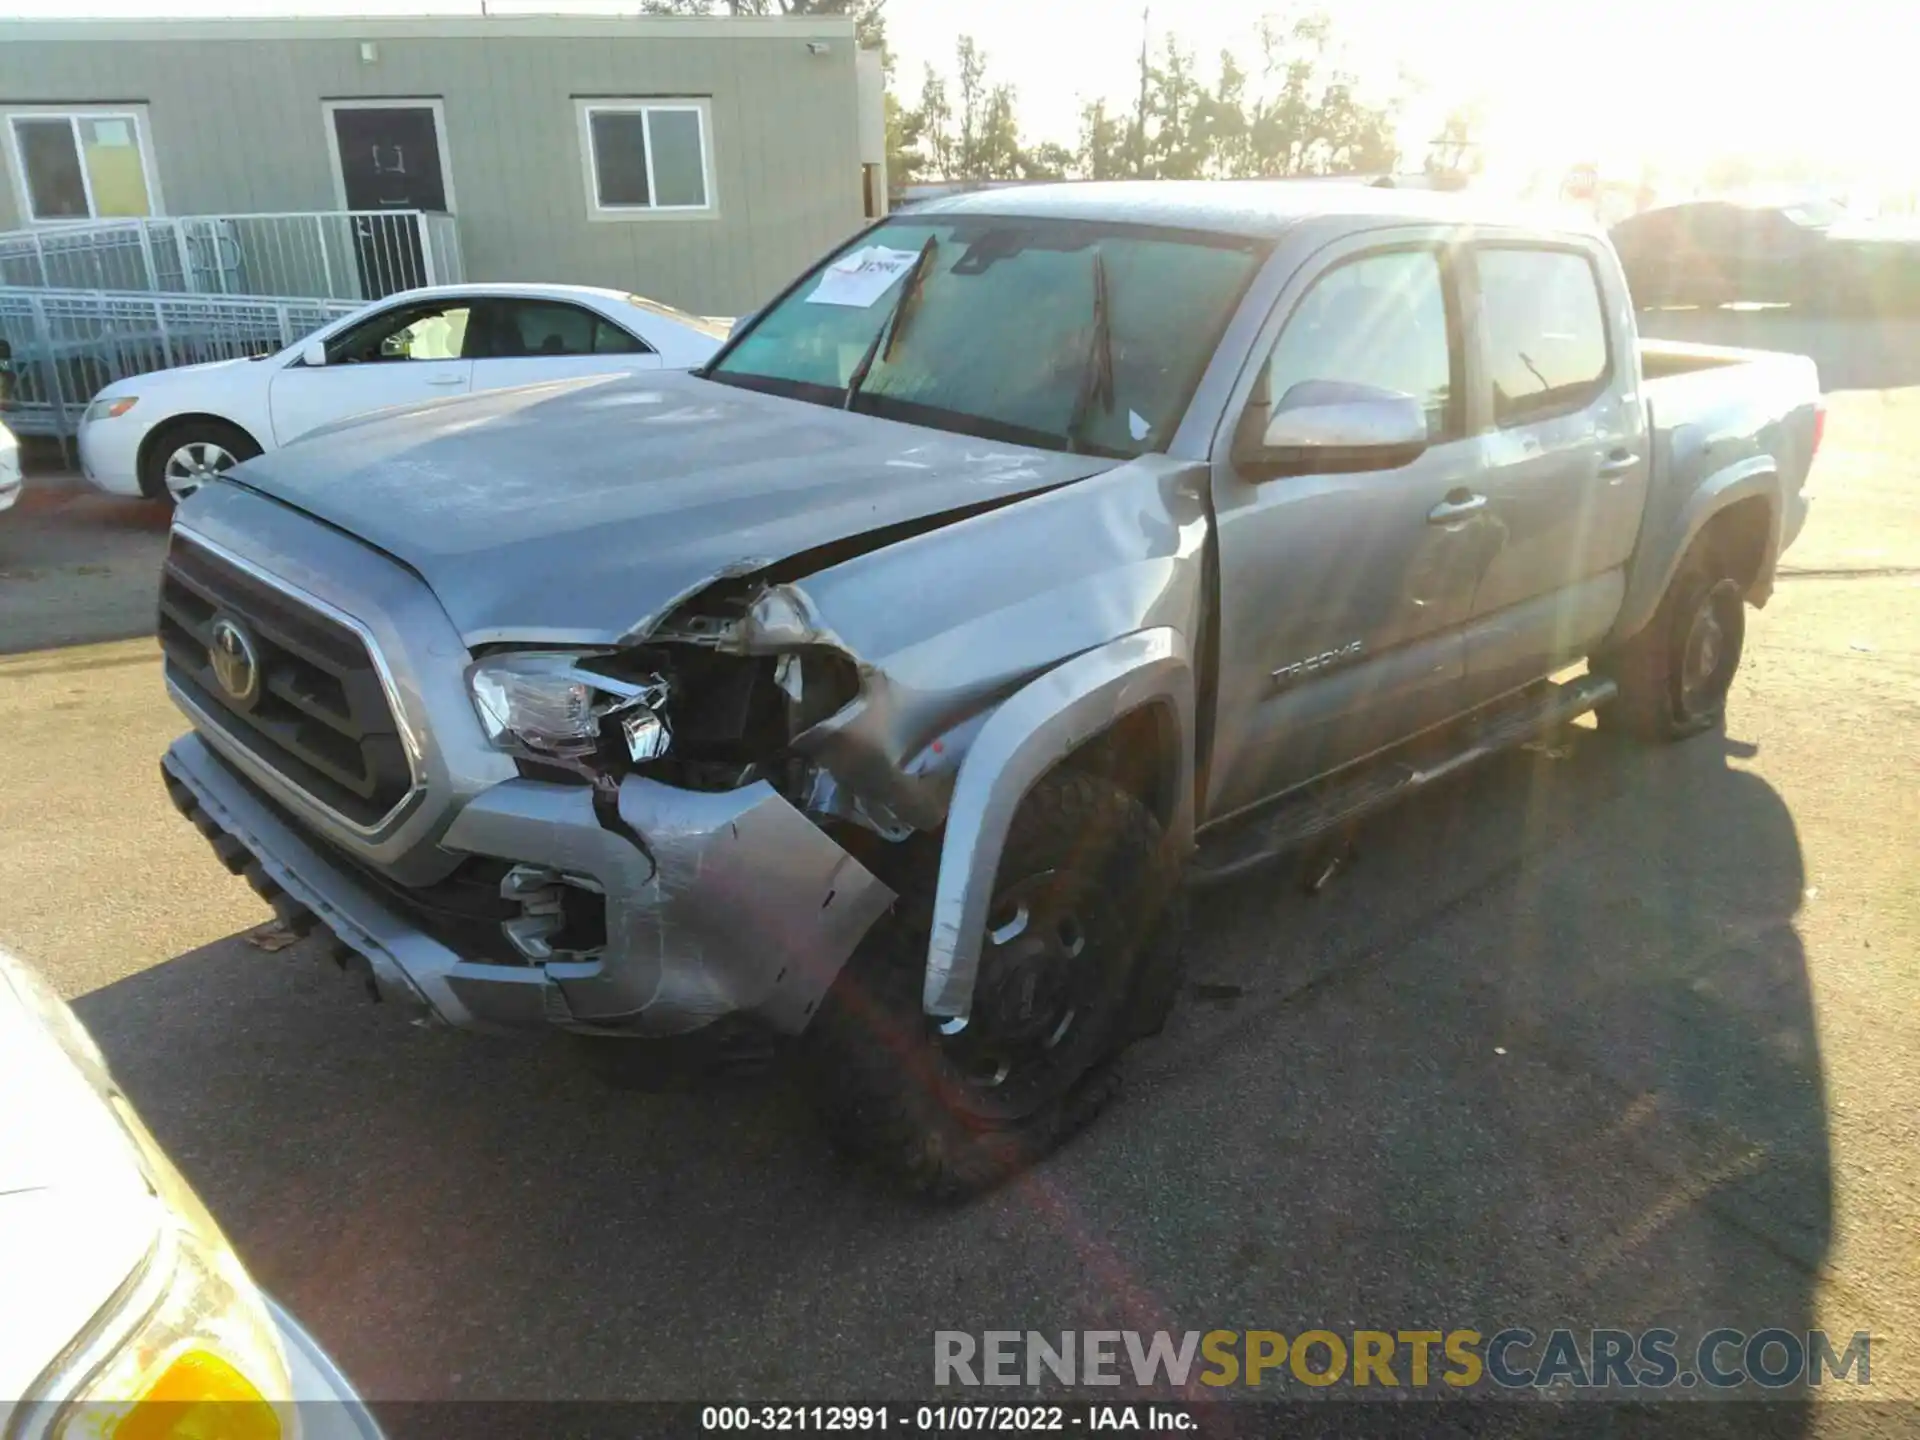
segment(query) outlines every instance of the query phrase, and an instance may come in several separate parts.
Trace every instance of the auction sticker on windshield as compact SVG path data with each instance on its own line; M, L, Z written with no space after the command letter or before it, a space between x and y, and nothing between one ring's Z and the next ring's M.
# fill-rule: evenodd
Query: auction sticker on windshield
M853 252L827 268L815 290L807 298L808 303L869 309L914 263L919 251L894 249L875 245Z

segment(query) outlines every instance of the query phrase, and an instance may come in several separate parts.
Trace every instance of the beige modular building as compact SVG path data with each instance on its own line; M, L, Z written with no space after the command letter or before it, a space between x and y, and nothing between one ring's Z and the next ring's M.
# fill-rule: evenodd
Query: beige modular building
M885 208L884 127L879 53L859 51L850 19L477 15L406 18L0 21L0 228L16 256L38 251L44 284L62 283L46 255L63 264L89 224L135 217L209 217L201 228L122 227L148 249L145 265L218 272L179 288L364 298L422 279L570 281L633 290L704 314L734 314L761 303L803 266ZM397 226L361 218L381 212L417 217Z

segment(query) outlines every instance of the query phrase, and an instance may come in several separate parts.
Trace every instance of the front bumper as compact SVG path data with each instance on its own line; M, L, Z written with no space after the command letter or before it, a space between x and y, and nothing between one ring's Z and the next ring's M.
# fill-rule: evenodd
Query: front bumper
M401 1000L462 1028L520 1030L550 1025L583 1032L669 1036L690 1033L729 1015L746 1015L783 1034L802 1031L854 947L895 898L891 891L764 782L725 793L688 792L629 776L619 792L619 817L640 843L599 822L588 789L520 779L501 782L464 805L438 842L444 850L536 867L605 896L606 942L599 952L515 965L472 961L425 931L379 886L309 836L197 735L189 734L171 746L161 764L169 793L231 871L244 876L297 929L324 925L342 959L364 962L381 997Z
M82 478L96 488L108 494L137 497L142 494L138 476L138 452L149 427L124 416L96 422L83 419L78 427L77 448Z
M279 1337L288 1365L293 1401L298 1415L300 1440L384 1440L383 1432L355 1389L328 1354L291 1314L269 1296L262 1296Z

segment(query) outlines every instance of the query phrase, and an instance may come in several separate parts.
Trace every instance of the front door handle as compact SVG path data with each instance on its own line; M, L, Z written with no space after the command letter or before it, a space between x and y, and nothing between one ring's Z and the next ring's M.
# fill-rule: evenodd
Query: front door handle
M1459 489L1449 492L1446 498L1429 512L1428 523L1436 525L1450 524L1469 517L1485 509L1488 503L1487 496Z
M1631 472L1640 462L1640 456L1636 453L1622 449L1616 449L1608 454L1599 465L1599 475L1604 478L1616 478Z
M441 387L458 385L465 382L462 376L452 376L432 377L427 380L428 385Z

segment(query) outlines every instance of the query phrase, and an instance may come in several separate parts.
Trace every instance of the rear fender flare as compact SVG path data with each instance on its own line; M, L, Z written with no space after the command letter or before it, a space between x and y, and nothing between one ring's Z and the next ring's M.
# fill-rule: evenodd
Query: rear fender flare
M1781 517L1780 477L1773 457L1760 454L1730 465L1708 477L1681 506L1678 514L1663 536L1643 536L1643 553L1631 573L1621 612L1607 637L1607 645L1620 643L1643 629L1651 620L1684 558L1713 519L1736 503L1757 497L1767 500L1771 519L1768 554L1759 569L1755 590L1768 588L1779 549Z
M1174 723L1167 728L1175 739L1173 804L1162 824L1177 855L1190 848L1193 827L1195 686L1188 641L1170 627L1140 631L1083 653L1029 682L987 717L959 769L949 809L936 886L922 1007L936 1018L962 1018L968 1014L994 882L1014 814L1033 785L1072 752L1111 727L1122 716L1149 704L1167 707Z

